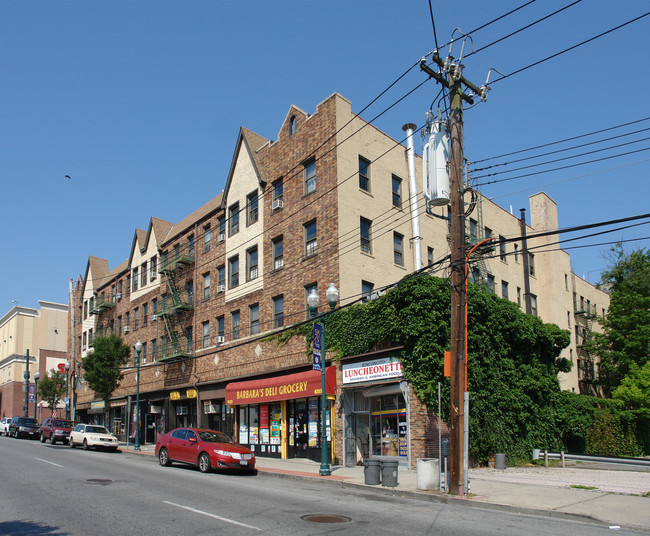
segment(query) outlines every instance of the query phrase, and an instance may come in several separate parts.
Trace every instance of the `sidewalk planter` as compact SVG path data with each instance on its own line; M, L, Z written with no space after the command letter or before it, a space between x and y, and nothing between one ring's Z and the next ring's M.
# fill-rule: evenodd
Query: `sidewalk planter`
M380 484L380 468L381 464L380 460L372 459L365 459L364 462L364 481L366 485L376 485Z
M381 460L382 486L389 487L396 487L398 484L398 467L399 463L396 459L395 461Z
M416 464L417 489L431 490L438 489L440 485L439 460L436 458L418 458Z
M496 455L495 453L495 469L501 470L505 470L506 468L505 458L505 454L501 454L497 453Z

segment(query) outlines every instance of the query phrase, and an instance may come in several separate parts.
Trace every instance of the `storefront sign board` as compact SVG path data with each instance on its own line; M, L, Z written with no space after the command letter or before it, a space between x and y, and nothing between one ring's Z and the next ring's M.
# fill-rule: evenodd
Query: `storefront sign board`
M402 376L402 367L400 362L395 358L387 357L364 362L345 364L342 366L343 378L343 384L347 384L377 380L392 378L396 378Z

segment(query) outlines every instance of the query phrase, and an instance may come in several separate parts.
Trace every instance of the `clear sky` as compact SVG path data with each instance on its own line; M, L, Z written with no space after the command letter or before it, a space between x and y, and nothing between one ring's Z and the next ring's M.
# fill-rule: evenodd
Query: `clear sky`
M108 259L111 270L128 258L136 227L146 229L151 215L176 223L223 190L240 125L274 140L291 103L312 114L317 104L336 91L351 100L353 112L359 112L394 81L436 47L428 0L264 1L94 1L0 0L0 153L2 262L0 266L0 315L15 304L37 307L39 299L67 303L68 281L84 272L89 254ZM465 111L465 155L472 162L650 117L648 90L650 86L650 16L566 53L493 84L488 101ZM543 190L558 203L561 228L648 213L650 154L649 130L608 141L478 173L473 176L551 160L553 164L482 179L495 180L596 159L595 163L482 186L482 193L516 214L528 205L528 196ZM474 33L465 48L465 77L480 85L491 67L507 75L648 12L648 0L583 0L544 21L483 50L479 49L573 2L540 0ZM466 33L526 3L526 0L466 0L462 2L431 0L438 43L442 48L457 27ZM591 246L570 250L574 271L595 283L609 262L605 256L611 246L594 244L625 239L628 250L649 246L650 225L643 225L565 244ZM403 139L402 125L410 121L420 126L440 88L430 80L373 123L399 141ZM410 92L427 77L416 67L362 115L368 121ZM470 165L474 168L650 128L650 120L536 151ZM593 151L591 155L559 161L563 157ZM458 58L462 42L456 41L451 54Z

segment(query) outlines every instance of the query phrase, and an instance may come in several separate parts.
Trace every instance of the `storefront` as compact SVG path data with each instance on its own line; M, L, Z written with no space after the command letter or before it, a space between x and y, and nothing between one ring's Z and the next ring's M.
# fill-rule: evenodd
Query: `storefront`
M312 370L298 373L255 380L231 383L226 386L225 403L230 407L236 406L236 441L248 447L258 456L285 458L301 457L320 460L321 444L320 430L322 417L321 404L322 381L320 372ZM332 439L331 410L336 390L336 367L327 367L326 372L326 384L327 406L326 431L327 441L331 452Z
M360 465L369 457L386 457L398 460L401 465L410 466L409 451L410 432L409 405L408 400L409 394L408 383L403 380L401 364L396 358L387 355L370 360L358 357L341 365L343 394L342 406L344 439L343 444L344 453L343 462L346 466Z

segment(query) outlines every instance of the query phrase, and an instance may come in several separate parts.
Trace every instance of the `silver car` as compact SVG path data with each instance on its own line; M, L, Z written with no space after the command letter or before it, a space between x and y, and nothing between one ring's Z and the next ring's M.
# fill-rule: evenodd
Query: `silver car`
M8 436L9 434L9 425L12 419L11 417L2 417L0 420L0 435L4 434L4 435Z

